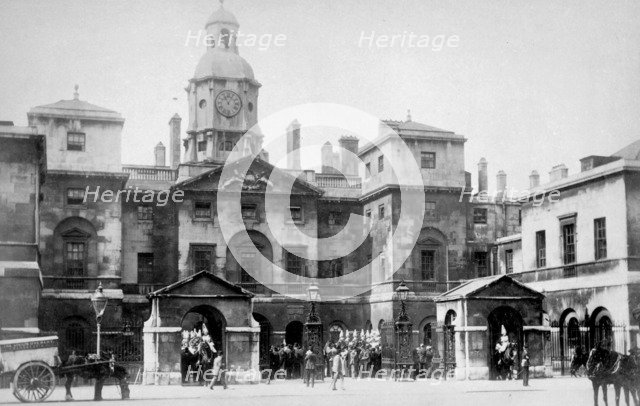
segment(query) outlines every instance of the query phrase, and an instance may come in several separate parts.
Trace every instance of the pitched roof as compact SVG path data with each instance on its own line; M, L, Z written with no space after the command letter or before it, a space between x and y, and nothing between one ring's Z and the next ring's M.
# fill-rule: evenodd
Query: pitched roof
M150 298L167 294L186 285L193 283L199 279L206 278L240 295L248 297L253 297L254 295L250 292L237 285L234 284L207 271L200 271L200 272L160 289L148 294L146 298Z
M640 160L640 139L626 146L611 156L619 157L630 160Z
M124 122L124 120L118 112L77 99L61 100L54 103L33 107L28 113L29 116L34 115L57 116L62 116L66 117L71 116L86 118L100 119L102 120Z
M320 195L324 194L324 190L302 179L296 178L286 171L276 167L268 162L264 161L260 157L256 157L251 164L251 168L254 168L254 165L262 166L264 168L273 171L278 171L280 175L292 178L295 178L295 184L299 185L315 194ZM194 185L200 180L210 177L215 174L221 173L224 168L224 166L220 166L206 171L198 175L181 181L175 184L173 188L184 189L188 189L188 185ZM252 159L249 157L244 157L239 160L227 165L226 166L233 165L241 160L248 159Z
M469 297L502 281L506 281L521 288L529 292L535 296L544 296L543 294L512 278L506 275L496 275L492 276L474 279L466 282L440 295L435 298L436 301L445 301L465 298Z

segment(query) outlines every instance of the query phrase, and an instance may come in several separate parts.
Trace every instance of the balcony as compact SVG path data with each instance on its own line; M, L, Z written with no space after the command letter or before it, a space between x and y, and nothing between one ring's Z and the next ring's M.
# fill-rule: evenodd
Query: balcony
M140 167L133 166L127 166L122 168L123 172L129 173L129 180L165 181L175 181L177 177L177 171L169 168Z
M330 174L317 173L315 176L315 182L318 187L323 188L340 188L361 189L361 178L356 176L347 176Z
M122 289L124 294L133 295L146 295L150 293L160 289L168 285L166 284L161 284L157 283L153 284L149 283L140 283L136 284L122 284Z
M601 260L539 269L535 269L508 275L523 283L541 282L555 280L577 278L615 272L620 270L631 271L640 269L637 259L607 259Z
M120 277L85 277L81 276L47 275L43 275L43 279L44 289L65 290L71 290L92 291L96 289L101 282L104 289L116 289L120 288Z

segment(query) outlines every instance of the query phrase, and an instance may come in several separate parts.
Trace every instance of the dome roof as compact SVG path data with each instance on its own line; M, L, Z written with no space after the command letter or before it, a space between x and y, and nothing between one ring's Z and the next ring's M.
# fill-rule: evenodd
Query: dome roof
M208 50L201 58L195 70L194 79L200 79L213 76L225 78L242 79L249 79L254 80L254 73L252 68L246 60L237 54L229 50L225 50L214 48Z
M231 25L240 26L235 16L230 12L225 9L221 6L219 9L212 13L212 14L207 21L205 27L216 23L231 24Z

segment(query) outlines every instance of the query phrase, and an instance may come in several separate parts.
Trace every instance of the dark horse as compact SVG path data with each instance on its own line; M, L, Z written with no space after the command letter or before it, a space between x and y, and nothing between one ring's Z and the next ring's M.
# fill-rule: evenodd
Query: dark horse
M611 350L606 349L604 345L600 344L591 350L586 364L587 376L592 382L594 397L594 406L598 406L598 388L602 387L603 396L605 405L608 405L607 392L607 385L611 384L614 385L616 406L619 406L620 394L620 390L624 389L625 403L629 406L629 392L631 392L635 404L638 405L638 377L639 369L636 361L636 357L632 356L623 355Z
M112 356L107 356L103 353L100 359L94 353L87 356L79 356L74 353L60 366L60 375L65 377L66 400L74 400L70 390L75 376L80 376L86 379L95 379L94 396L94 400L102 400L102 390L105 380L111 377L116 379L120 388L122 399L129 399L130 392L127 380L129 375L125 368L117 364Z
M500 352L496 351L494 355L494 361L495 369L498 378L502 380L513 379L512 374L512 369L515 363L517 356L517 348L514 343L510 343L507 347L504 352Z

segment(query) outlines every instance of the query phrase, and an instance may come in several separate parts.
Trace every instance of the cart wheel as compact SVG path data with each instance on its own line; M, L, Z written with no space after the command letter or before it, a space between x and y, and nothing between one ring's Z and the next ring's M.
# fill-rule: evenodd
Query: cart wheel
M40 402L49 397L55 388L55 375L52 369L44 362L30 362L20 366L15 374L13 382L13 392L15 397L22 402Z

